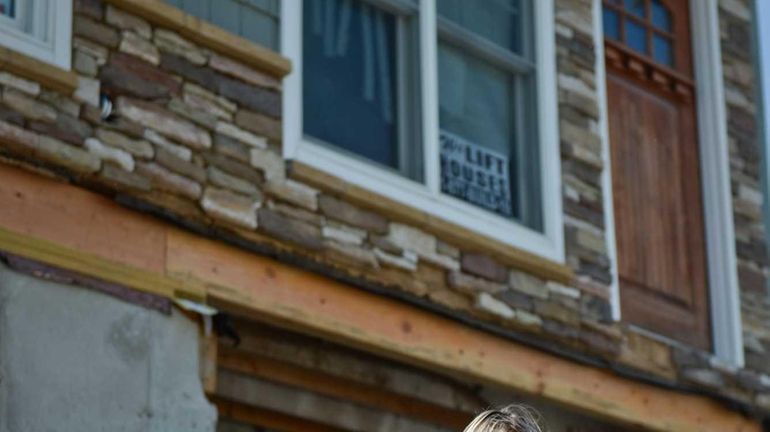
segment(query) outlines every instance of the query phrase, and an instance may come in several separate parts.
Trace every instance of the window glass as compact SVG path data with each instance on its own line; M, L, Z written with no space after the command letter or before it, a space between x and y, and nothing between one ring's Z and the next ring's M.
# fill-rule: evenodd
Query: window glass
M660 29L665 30L670 32L672 30L671 15L667 8L658 0L652 0L652 22L654 26Z
M673 60L672 45L671 40L665 37L656 34L653 37L653 41L654 59L659 63L669 66L673 66Z
M513 204L511 198L510 162L513 139L514 91L510 75L449 46L442 44L439 48L439 77L440 126L442 135L441 151L442 191L507 217L513 217Z
M441 192L447 194L507 218L515 219L532 228L540 229L539 157L536 140L534 99L534 66L512 49L521 49L522 34L518 33L514 46L508 45L511 56L501 56L484 44L473 40L458 41L456 36L443 34L439 42L438 59ZM516 14L507 14L509 29L521 26L519 10L523 2L491 1L499 6L504 4L511 8L515 5ZM479 15L480 22L474 22L471 15L463 15L463 26L472 29L490 27L484 14ZM455 8L439 7L439 12L456 13L472 2L445 2Z
M620 40L619 19L618 13L606 6L604 6L603 11L603 20L604 32L605 36L611 39L616 40Z
M167 2L199 18L252 41L275 50L279 50L279 14L280 0L164 0Z
M363 1L343 0L313 0L304 2L303 63L303 109L304 133L317 140L394 169L413 179L420 179L421 160L413 126L416 113L410 98L419 97L418 92L410 90L416 77L407 45L414 49L415 39L409 37L409 24L405 18L385 11Z
M625 33L626 43L629 47L638 52L643 54L647 54L647 35L645 27L628 18L624 23L625 29Z
M457 0L438 0L437 5L437 11L443 17L505 48L517 53L522 53L522 23L521 0L489 0L479 1Z
M15 18L16 14L15 9L15 0L0 0L0 15L6 16L10 18Z
M625 7L628 12L639 17L645 17L645 0L625 0Z

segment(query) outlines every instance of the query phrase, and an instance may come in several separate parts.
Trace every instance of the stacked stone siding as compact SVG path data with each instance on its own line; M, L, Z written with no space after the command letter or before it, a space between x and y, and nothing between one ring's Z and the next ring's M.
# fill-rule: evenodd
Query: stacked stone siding
M596 74L598 62L595 43L592 0L555 0L558 87L567 263L577 275L572 285L542 279L503 264L491 253L454 243L434 233L292 178L281 155L281 80L189 40L172 31L97 0L79 0L74 3L73 67L79 76L79 89L72 95L57 94L23 77L0 72L0 159L97 190L123 203L170 219L190 229L290 261L363 287L401 297L514 337L537 341L541 346L632 369L672 385L696 388L770 410L770 378L754 360L754 370L735 371L712 368L708 355L670 342L662 342L610 320L610 261L607 251L602 183L603 159ZM751 79L744 76L747 59L735 54L736 69L726 68L726 80L736 88L729 100L741 269L752 269L749 280L742 275L742 284L766 274L758 177L759 167L741 149L757 145L740 140L753 111L734 102L741 91L750 92ZM751 349L767 349L768 321L744 287L746 330L757 342ZM726 51L746 29L747 22L725 12L725 23L735 22L722 31ZM115 103L112 117L100 119L99 94L107 94Z
M770 291L768 287L769 269L764 219L764 197L762 185L762 162L764 153L761 147L760 125L758 116L759 90L756 73L752 2L747 0L720 0L720 7L723 65L729 136L738 270L740 283L745 352L748 367L770 374Z

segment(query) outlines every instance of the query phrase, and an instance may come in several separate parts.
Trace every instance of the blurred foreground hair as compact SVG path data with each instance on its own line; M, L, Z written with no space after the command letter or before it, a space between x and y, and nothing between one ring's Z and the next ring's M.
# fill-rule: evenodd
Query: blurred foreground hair
M488 410L478 415L464 430L464 432L542 432L538 424L533 410L519 405L510 405L499 409Z

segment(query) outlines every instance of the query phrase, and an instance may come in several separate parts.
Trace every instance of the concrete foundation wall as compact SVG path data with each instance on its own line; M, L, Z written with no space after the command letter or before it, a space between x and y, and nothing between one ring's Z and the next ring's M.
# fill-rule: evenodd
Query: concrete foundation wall
M205 399L198 374L198 326L177 311L168 316L85 289L47 281L17 273L0 264L0 432L77 431L214 431L217 410Z

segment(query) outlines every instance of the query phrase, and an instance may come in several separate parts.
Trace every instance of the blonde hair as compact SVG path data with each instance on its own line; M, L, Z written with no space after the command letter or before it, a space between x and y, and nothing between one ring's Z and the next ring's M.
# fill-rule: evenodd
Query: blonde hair
M526 407L518 405L510 405L499 409L493 409L485 411L478 415L473 420L464 430L464 432L542 432L536 420L534 411Z

